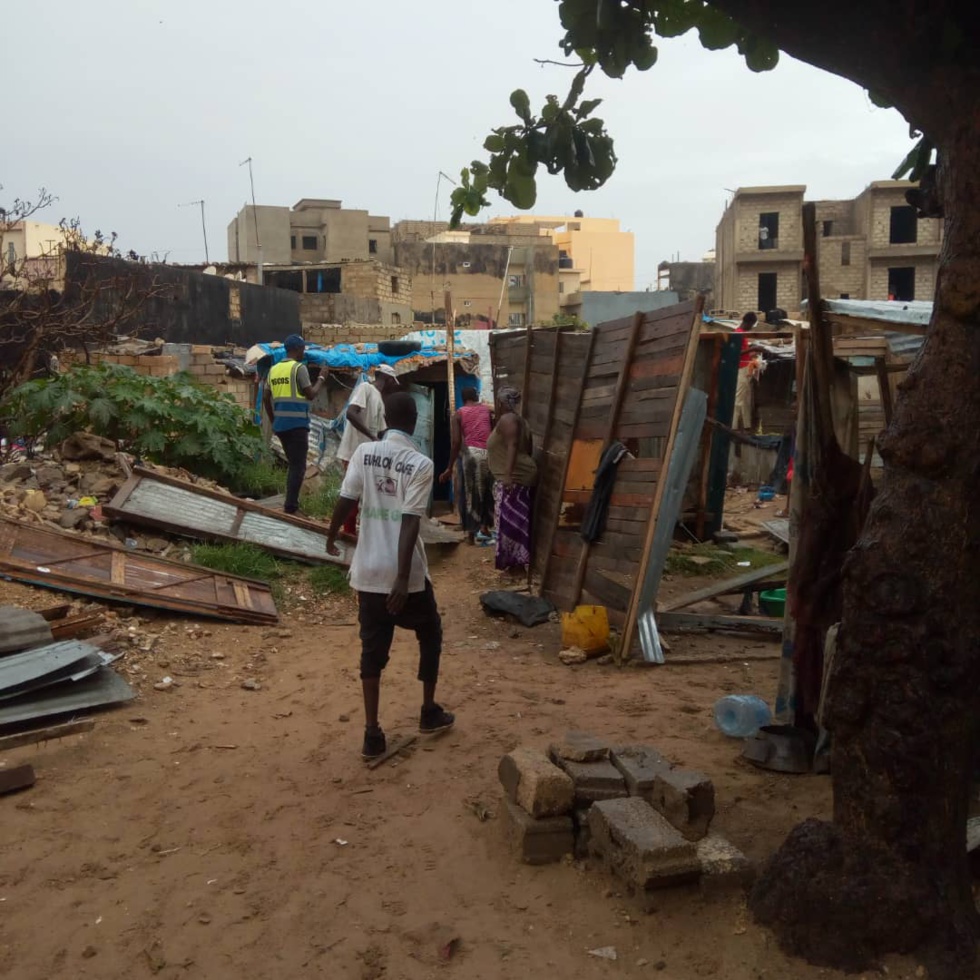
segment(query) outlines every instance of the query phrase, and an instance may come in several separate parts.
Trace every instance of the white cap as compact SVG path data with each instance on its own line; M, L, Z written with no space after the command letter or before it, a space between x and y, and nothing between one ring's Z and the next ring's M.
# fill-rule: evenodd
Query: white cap
M396 384L400 384L397 374L392 366L386 363L382 363L376 366L376 373L378 373L386 375L394 380Z

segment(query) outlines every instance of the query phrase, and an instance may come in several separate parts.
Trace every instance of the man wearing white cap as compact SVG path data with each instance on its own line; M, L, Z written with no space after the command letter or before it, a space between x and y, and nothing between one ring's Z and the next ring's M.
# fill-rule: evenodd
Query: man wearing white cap
M347 408L346 425L336 457L343 461L346 467L360 445L378 440L386 427L383 398L399 389L400 385L395 370L390 364L382 363L375 368L373 381L364 381L355 388ZM343 528L346 533L352 536L356 535L357 509L345 521Z

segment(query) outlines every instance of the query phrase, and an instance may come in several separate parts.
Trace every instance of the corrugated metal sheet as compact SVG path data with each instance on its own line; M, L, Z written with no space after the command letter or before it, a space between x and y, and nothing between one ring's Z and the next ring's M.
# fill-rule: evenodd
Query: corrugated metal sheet
M354 548L344 540L336 542L342 555L338 558L326 554L326 525L268 508L256 503L138 468L104 511L109 516L143 524L193 538L252 542L278 555L306 562L348 565Z
M847 300L832 299L824 301L829 312L844 315L895 323L903 323L919 325L928 325L932 317L933 303L929 301L911 301L907 302L889 301Z
M0 654L3 654L50 642L52 638L52 632L49 623L38 613L20 607L8 606L0 606Z
M128 683L109 667L103 667L90 677L70 685L62 685L41 691L34 691L0 705L0 726L12 725L39 719L122 703L135 697L135 693Z
M19 690L35 684L44 677L74 666L91 654L97 653L99 649L74 639L11 655L0 659L0 696L14 690Z

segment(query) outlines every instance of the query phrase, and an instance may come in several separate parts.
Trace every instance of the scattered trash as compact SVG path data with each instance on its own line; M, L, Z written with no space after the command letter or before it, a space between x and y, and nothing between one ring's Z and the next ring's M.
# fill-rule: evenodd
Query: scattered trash
M598 958L614 961L618 960L617 948L610 946L589 950L588 955Z
M553 604L543 598L502 590L480 594L480 601L486 613L490 615L508 615L513 617L526 627L532 627L549 621L549 617L555 609Z
M484 805L480 800L469 802L468 807L474 814L480 822L485 822L493 818L494 812Z
M172 677L166 675L162 680L154 684L154 689L160 691L169 691L174 687L175 683Z
M751 567L751 561L740 561L736 563L738 567L743 567L747 568Z
M460 941L459 937L454 936L443 943L438 948L438 955L441 960L446 961L450 960L459 948Z
M241 687L242 689L252 691L257 691L261 690L261 684L254 679L250 678L242 682Z
M348 845L349 841L339 838L334 839L334 843L339 846L344 847Z
M726 696L718 700L714 707L714 721L721 732L730 737L745 738L753 737L762 726L770 724L772 717L768 704L760 697L753 695L736 695Z

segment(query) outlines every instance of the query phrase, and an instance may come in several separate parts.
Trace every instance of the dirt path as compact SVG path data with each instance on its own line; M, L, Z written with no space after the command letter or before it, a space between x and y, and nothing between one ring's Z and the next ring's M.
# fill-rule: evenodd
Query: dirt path
M451 975L462 978L716 977L731 980L837 977L783 957L750 921L741 897L705 900L694 890L665 891L652 915L638 914L611 879L574 863L534 869L514 863L502 841L496 766L500 755L519 742L544 744L571 726L619 740L650 741L678 762L706 771L715 781L718 809L715 826L755 859L765 857L799 818L830 814L830 785L827 777L779 777L754 771L738 760L739 745L714 730L710 706L725 691L774 692L776 660L656 668L564 667L557 661L557 627L517 628L484 618L476 595L495 580L488 550L463 547L434 565L435 583L447 630L440 699L459 717L455 732L371 773L359 761L361 722L354 604L348 599L299 601L275 631L144 617L141 630L161 634L153 653L130 653L126 662L144 691L140 701L97 718L96 731L55 744L7 752L0 764L34 763L39 777L34 790L0 800L4 831L0 849L0 974L21 980L60 978L334 978L409 980ZM419 697L412 637L399 634L383 689L382 720L389 734L415 730ZM771 644L702 637L673 640L673 650L772 650ZM57 600L18 586L0 583L0 600L42 606ZM459 948L448 964L439 962L436 945L455 935ZM914 962L889 961L891 977L916 977ZM617 962L597 961L587 949L615 946ZM151 686L167 673L181 685L163 694ZM476 801L495 813L482 823L469 806ZM260 691L241 689L248 677L259 679Z

